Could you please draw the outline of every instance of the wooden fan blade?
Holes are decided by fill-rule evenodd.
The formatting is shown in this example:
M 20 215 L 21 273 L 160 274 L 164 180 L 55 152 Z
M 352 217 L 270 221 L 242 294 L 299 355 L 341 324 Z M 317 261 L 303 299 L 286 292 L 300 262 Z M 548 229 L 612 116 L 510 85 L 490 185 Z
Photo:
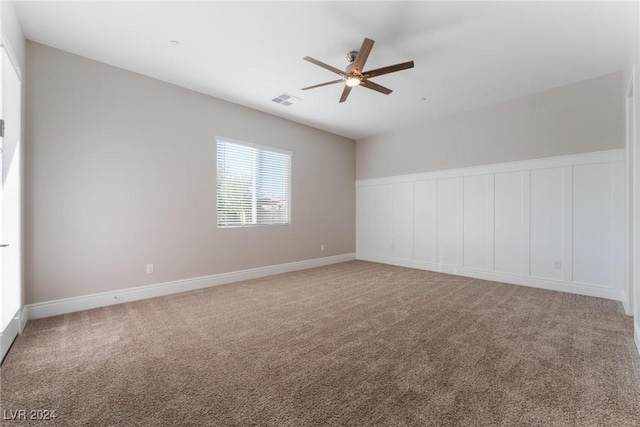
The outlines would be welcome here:
M 386 95 L 392 93 L 392 90 L 368 80 L 363 79 L 361 82 L 361 86 L 377 91 Z
M 303 59 L 314 64 L 333 72 L 340 75 L 344 77 L 346 75 L 343 71 L 324 63 L 308 56 L 307 56 L 303 58 Z
M 369 55 L 374 44 L 373 40 L 365 38 L 361 47 L 354 61 L 352 71 L 356 73 L 361 73 L 364 67 L 366 61 Z
M 311 86 L 300 89 L 302 90 L 306 90 L 320 87 L 337 83 L 344 82 L 344 79 L 338 79 L 338 80 L 327 82 Z
M 362 73 L 364 78 L 368 78 L 382 75 L 394 72 L 412 68 L 414 67 L 414 61 L 409 61 L 407 62 L 401 63 L 372 70 Z
M 342 95 L 339 102 L 340 103 L 344 102 L 347 98 L 352 88 L 353 87 L 349 86 L 345 85 Z

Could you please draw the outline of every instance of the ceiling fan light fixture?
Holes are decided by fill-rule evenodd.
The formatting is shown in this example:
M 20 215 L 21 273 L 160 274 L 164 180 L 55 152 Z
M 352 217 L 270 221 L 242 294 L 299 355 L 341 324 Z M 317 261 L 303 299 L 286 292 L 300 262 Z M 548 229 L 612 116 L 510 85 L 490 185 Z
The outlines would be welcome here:
M 353 87 L 357 86 L 361 84 L 361 78 L 356 76 L 350 76 L 352 77 L 348 77 L 345 81 L 347 86 L 352 87 Z

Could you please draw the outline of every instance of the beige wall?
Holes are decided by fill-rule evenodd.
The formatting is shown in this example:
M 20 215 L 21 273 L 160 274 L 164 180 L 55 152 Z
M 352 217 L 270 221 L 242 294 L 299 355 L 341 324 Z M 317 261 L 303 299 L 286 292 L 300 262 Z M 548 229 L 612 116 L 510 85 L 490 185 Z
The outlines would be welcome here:
M 337 136 L 28 41 L 27 48 L 27 230 L 27 304 L 189 278 L 355 252 L 355 141 Z M 292 226 L 221 229 L 216 228 L 215 197 L 215 136 L 219 135 L 294 151 L 292 170 Z M 145 274 L 146 263 L 155 263 L 156 274 Z
M 624 147 L 624 135 L 623 72 L 618 72 L 590 80 L 546 91 L 448 118 L 356 141 L 357 179 L 364 179 L 496 163 L 597 151 Z

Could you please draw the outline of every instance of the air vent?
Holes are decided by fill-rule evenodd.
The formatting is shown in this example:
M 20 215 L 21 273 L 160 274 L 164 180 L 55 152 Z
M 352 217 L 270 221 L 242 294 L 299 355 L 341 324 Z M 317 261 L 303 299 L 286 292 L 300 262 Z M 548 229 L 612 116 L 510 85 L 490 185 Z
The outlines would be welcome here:
M 301 99 L 286 93 L 284 93 L 279 96 L 271 100 L 284 106 L 291 106 L 291 105 L 301 101 Z

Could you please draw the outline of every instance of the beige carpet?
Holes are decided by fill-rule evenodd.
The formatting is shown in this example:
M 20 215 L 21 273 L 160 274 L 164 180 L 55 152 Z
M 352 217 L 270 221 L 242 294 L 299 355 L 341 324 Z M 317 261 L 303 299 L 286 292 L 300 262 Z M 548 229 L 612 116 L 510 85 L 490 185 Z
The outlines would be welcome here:
M 352 262 L 29 322 L 1 369 L 1 408 L 5 419 L 15 410 L 56 410 L 57 419 L 47 425 L 130 426 L 498 426 L 640 426 L 640 359 L 634 349 L 631 318 L 624 315 L 616 302 L 359 261 Z M 1 425 L 26 425 L 25 421 L 0 420 Z

